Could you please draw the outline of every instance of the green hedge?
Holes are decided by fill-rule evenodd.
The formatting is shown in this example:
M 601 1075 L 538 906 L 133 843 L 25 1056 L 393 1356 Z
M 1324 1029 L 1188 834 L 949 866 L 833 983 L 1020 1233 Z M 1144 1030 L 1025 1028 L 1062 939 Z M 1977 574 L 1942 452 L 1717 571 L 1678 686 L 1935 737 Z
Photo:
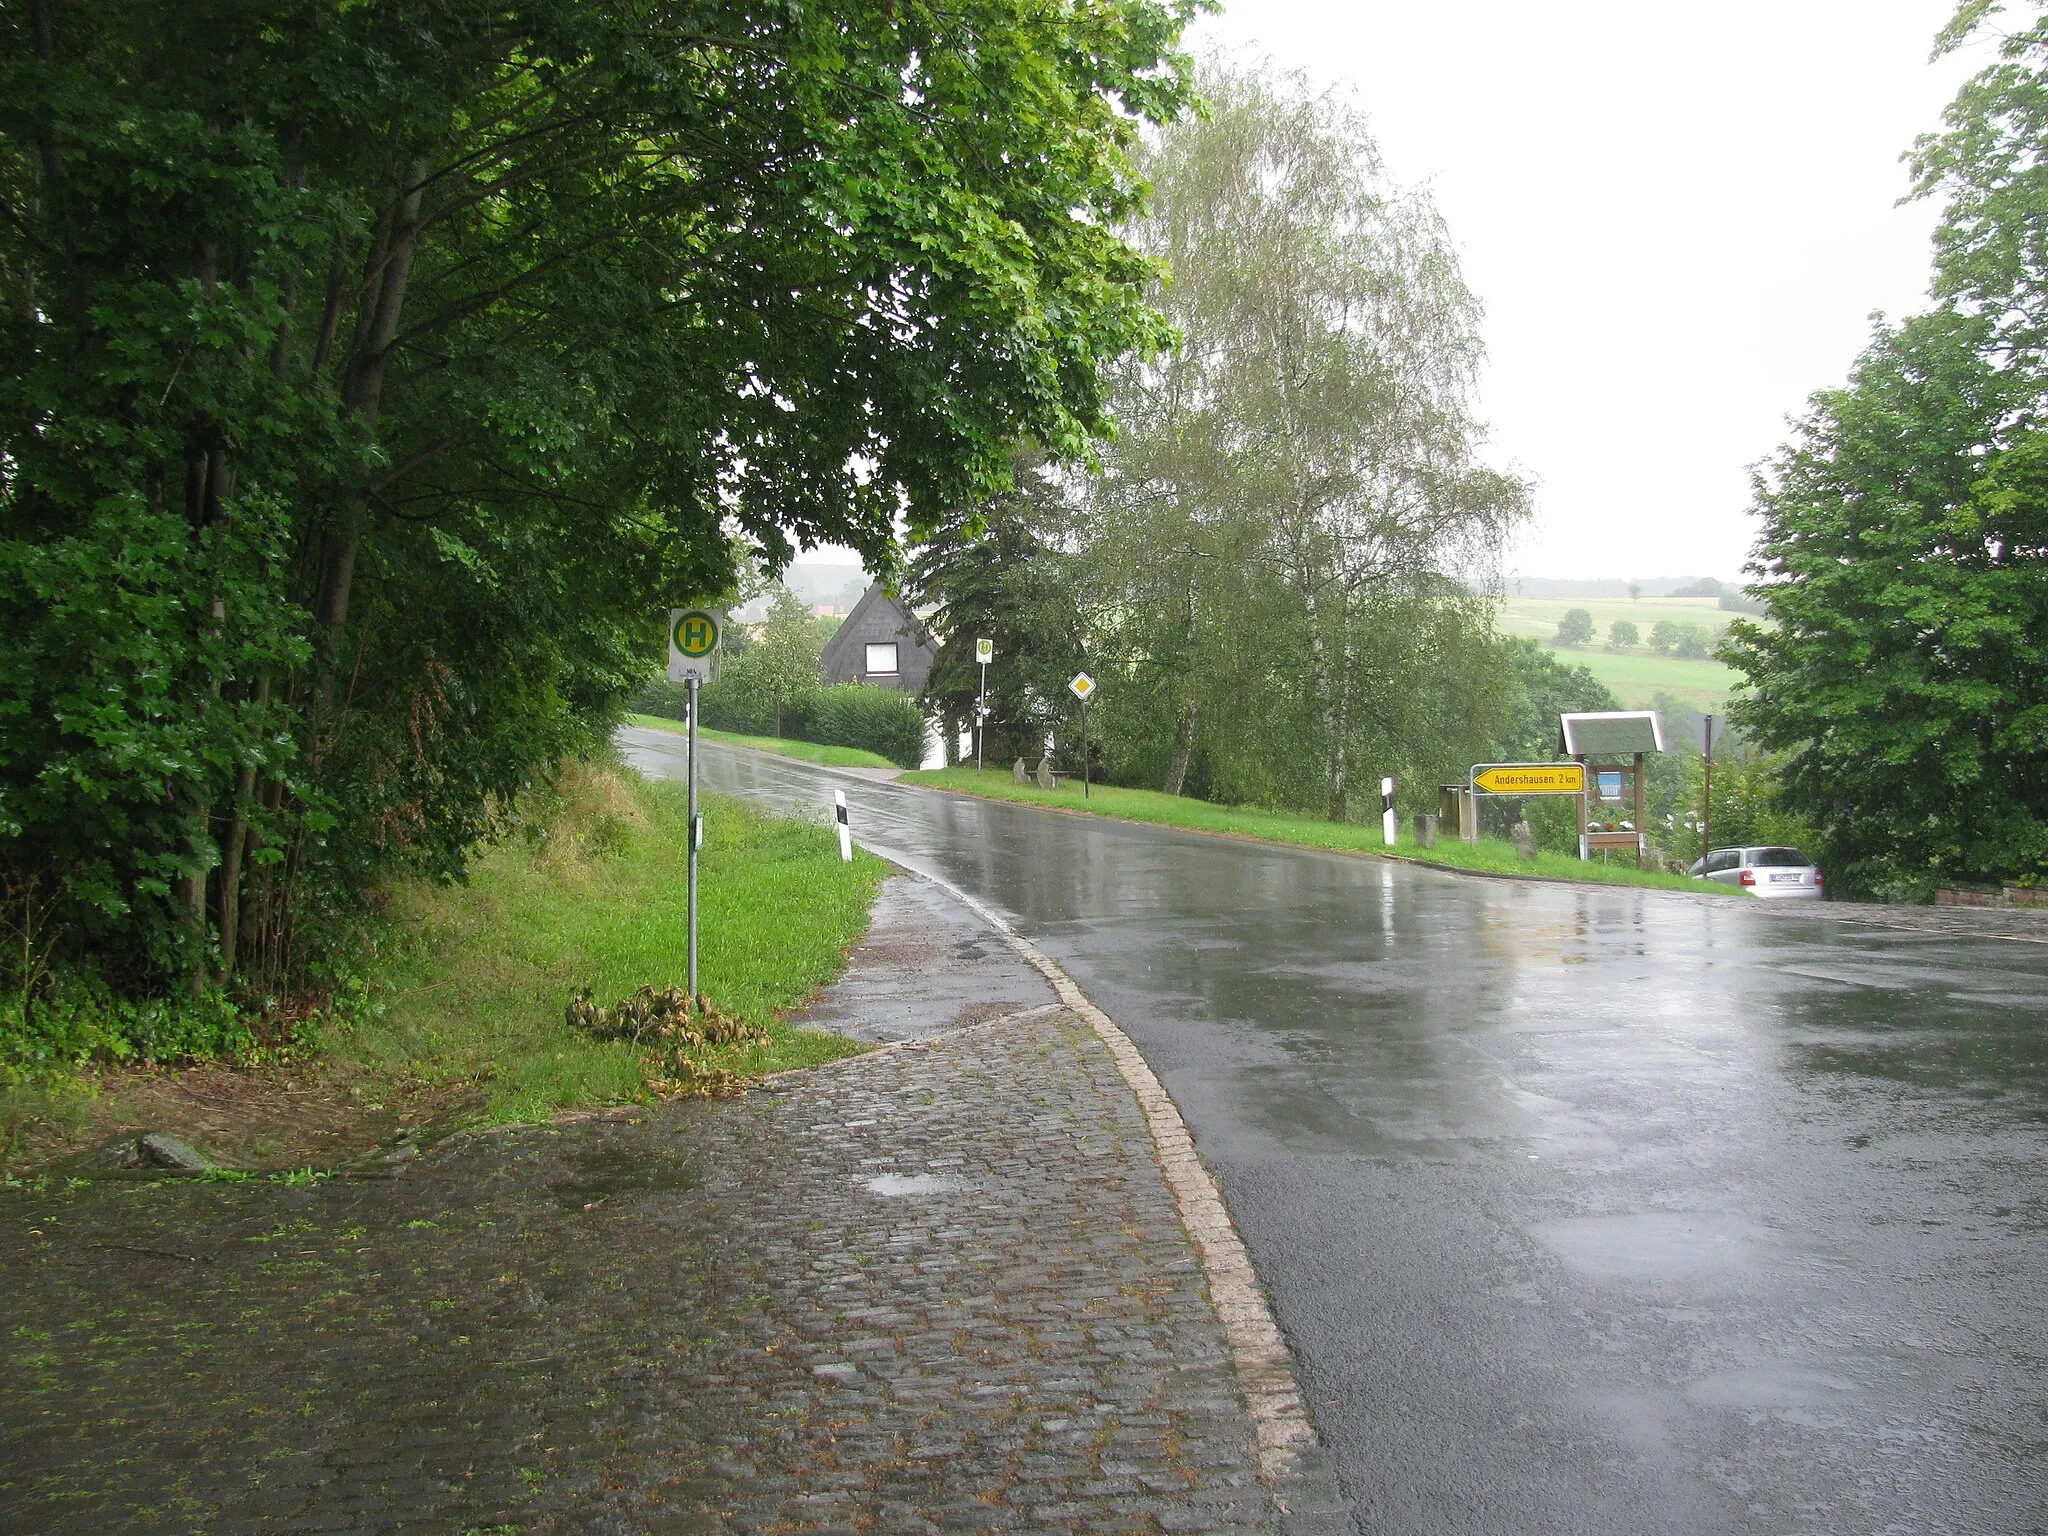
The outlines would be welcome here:
M 782 737 L 872 751 L 905 768 L 918 768 L 922 763 L 925 748 L 926 718 L 915 698 L 871 685 L 852 683 L 817 689 L 803 701 L 782 711 Z M 703 726 L 757 737 L 777 735 L 773 705 L 719 683 L 708 685 L 701 694 Z M 658 676 L 645 683 L 629 700 L 631 710 L 678 720 L 687 719 L 687 689 Z
M 905 695 L 870 685 L 852 683 L 821 689 L 801 713 L 799 739 L 872 751 L 907 769 L 920 767 L 924 758 L 926 721 L 920 706 Z

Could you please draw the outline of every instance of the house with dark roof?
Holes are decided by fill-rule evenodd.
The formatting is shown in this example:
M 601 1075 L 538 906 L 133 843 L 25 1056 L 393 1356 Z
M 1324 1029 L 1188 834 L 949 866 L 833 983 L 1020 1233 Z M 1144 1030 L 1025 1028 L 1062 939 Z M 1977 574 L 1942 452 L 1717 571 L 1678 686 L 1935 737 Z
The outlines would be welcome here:
M 860 682 L 916 695 L 923 691 L 936 657 L 937 643 L 917 617 L 878 584 L 870 585 L 821 652 L 820 676 L 827 685 Z

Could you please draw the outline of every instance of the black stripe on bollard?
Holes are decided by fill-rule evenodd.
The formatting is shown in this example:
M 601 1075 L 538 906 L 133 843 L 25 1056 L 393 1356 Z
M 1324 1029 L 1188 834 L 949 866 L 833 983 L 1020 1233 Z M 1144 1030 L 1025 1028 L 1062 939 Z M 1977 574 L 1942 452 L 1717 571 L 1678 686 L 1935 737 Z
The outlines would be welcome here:
M 843 826 L 849 825 L 847 805 L 839 804 L 835 808 L 835 812 L 837 823 Z

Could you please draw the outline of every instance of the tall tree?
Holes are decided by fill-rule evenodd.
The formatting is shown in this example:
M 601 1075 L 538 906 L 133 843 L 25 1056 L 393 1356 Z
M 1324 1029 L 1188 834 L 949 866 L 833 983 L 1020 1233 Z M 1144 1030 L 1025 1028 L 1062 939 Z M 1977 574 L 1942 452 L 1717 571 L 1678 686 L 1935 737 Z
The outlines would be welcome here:
M 1488 621 L 1449 574 L 1488 570 L 1504 535 L 1528 509 L 1524 487 L 1478 461 L 1481 430 L 1471 407 L 1480 315 L 1433 207 L 1387 179 L 1360 113 L 1339 98 L 1219 60 L 1203 67 L 1209 116 L 1165 129 L 1144 163 L 1156 200 L 1132 228 L 1132 242 L 1171 271 L 1157 301 L 1184 337 L 1175 351 L 1121 368 L 1115 394 L 1120 430 L 1094 497 L 1100 644 L 1121 668 L 1116 691 L 1144 695 L 1174 734 L 1164 782 L 1176 788 L 1198 752 L 1225 793 L 1311 805 L 1346 818 L 1361 765 L 1420 771 L 1446 728 L 1469 743 L 1484 731 L 1487 698 L 1453 691 L 1469 674 L 1454 659 L 1467 638 L 1483 642 Z
M 2034 424 L 2040 385 L 1995 358 L 1992 320 L 1943 310 L 1880 331 L 1844 389 L 1822 393 L 1756 493 L 1764 525 L 1755 564 L 1773 624 L 1733 623 L 1725 655 L 1748 675 L 1753 694 L 1732 707 L 1744 734 L 1763 748 L 1784 754 L 1782 800 L 1815 827 L 1852 886 L 1912 889 L 1935 877 L 1990 879 L 2048 872 L 2048 440 Z
M 756 640 L 749 647 L 743 662 L 749 681 L 772 715 L 774 735 L 783 736 L 786 722 L 815 695 L 820 685 L 819 667 L 825 636 L 805 603 L 785 583 L 777 582 L 772 589 L 769 609 Z
M 2048 501 L 2048 205 L 2048 27 L 2037 8 L 2033 23 L 2003 33 L 1996 60 L 1959 91 L 1940 134 L 1921 140 L 1914 155 L 1920 193 L 1946 201 L 1935 239 L 1937 311 L 1879 329 L 1843 389 L 1822 392 L 1756 489 L 1763 530 L 1751 569 L 1772 625 L 1733 624 L 1726 655 L 1750 677 L 1754 697 L 1735 706 L 1736 720 L 1755 743 L 1782 756 L 1779 802 L 1811 823 L 1850 886 L 1921 893 L 1937 879 L 2043 878 L 2048 867 Z M 1968 0 L 1942 35 L 1940 48 L 1955 48 L 2002 7 Z
M 258 968 L 274 979 L 306 958 L 294 914 L 342 903 L 394 858 L 451 871 L 530 775 L 600 734 L 657 645 L 651 613 L 730 583 L 736 551 L 836 540 L 887 566 L 899 520 L 915 530 L 1004 487 L 1018 438 L 1072 457 L 1107 425 L 1099 368 L 1168 334 L 1141 296 L 1151 266 L 1111 232 L 1137 208 L 1136 125 L 1171 119 L 1188 95 L 1175 44 L 1185 0 L 1029 0 L 628 3 L 278 0 L 25 0 L 0 20 L 0 705 L 0 866 L 61 889 L 76 939 L 141 985 Z
M 1016 491 L 948 519 L 914 555 L 905 588 L 914 601 L 931 609 L 931 624 L 941 643 L 924 695 L 951 731 L 973 718 L 983 675 L 974 655 L 976 639 L 991 639 L 997 656 L 987 673 L 989 714 L 984 735 L 985 757 L 997 763 L 1042 756 L 1048 739 L 1065 737 L 1070 701 L 1065 684 L 1084 663 L 1083 617 L 1073 558 L 1064 552 L 1073 516 L 1044 464 L 1027 455 L 1018 461 Z

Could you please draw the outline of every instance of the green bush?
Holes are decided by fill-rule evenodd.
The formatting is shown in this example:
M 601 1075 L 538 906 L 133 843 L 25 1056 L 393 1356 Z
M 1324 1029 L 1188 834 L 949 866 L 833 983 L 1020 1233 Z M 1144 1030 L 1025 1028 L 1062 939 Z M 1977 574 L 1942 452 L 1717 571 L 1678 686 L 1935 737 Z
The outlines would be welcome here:
M 1589 610 L 1574 608 L 1564 613 L 1558 625 L 1555 641 L 1558 646 L 1583 646 L 1589 644 L 1594 637 L 1595 629 Z
M 907 768 L 920 767 L 924 756 L 926 721 L 919 703 L 904 694 L 866 684 L 851 683 L 817 689 L 807 700 L 783 710 L 780 735 L 785 738 L 869 750 Z M 754 736 L 777 736 L 773 699 L 749 687 L 742 668 L 731 668 L 700 694 L 701 724 L 707 728 Z M 642 684 L 628 702 L 632 711 L 678 720 L 687 719 L 687 688 L 658 676 Z
M 903 767 L 918 768 L 924 759 L 926 720 L 916 701 L 903 694 L 870 685 L 852 683 L 821 689 L 804 709 L 796 735 L 805 740 L 872 751 Z
M 186 998 L 124 999 L 97 978 L 71 974 L 58 977 L 26 999 L 16 993 L 0 1000 L 0 1086 L 49 1081 L 89 1065 L 116 1065 L 131 1062 L 171 1063 L 242 1055 L 259 1042 L 242 1012 L 217 990 Z
M 687 719 L 688 692 L 686 684 L 670 682 L 665 675 L 657 673 L 647 678 L 627 697 L 627 711 L 681 721 Z

